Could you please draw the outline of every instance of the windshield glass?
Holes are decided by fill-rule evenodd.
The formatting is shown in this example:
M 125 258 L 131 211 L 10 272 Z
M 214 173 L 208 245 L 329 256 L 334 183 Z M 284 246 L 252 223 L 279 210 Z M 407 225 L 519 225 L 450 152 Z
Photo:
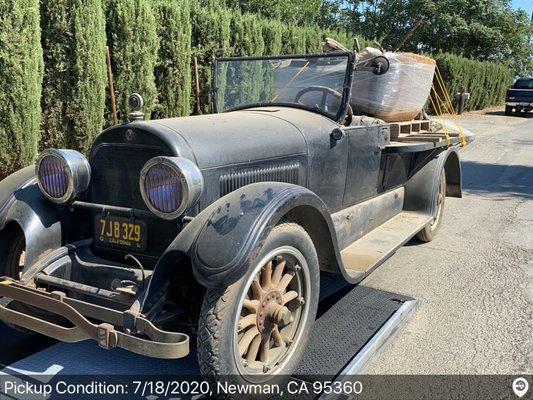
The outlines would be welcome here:
M 336 120 L 340 119 L 346 111 L 346 105 L 349 100 L 349 90 L 344 88 L 349 86 L 353 61 L 348 53 L 336 54 L 331 55 L 284 57 L 217 59 L 216 68 L 214 99 L 216 111 L 220 112 L 257 106 L 274 105 L 294 106 L 306 108 L 318 112 Z
M 533 89 L 533 79 L 519 79 L 515 82 L 514 87 L 516 89 Z

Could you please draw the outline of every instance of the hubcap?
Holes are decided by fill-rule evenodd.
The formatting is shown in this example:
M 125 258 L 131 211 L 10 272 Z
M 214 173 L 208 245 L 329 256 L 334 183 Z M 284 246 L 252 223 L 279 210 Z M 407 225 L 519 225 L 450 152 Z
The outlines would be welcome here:
M 430 225 L 430 230 L 435 230 L 438 225 L 442 216 L 443 204 L 444 204 L 446 188 L 445 185 L 445 180 L 441 177 L 439 184 L 439 191 L 437 197 L 437 213 Z
M 248 287 L 247 291 L 241 300 L 240 312 L 236 330 L 236 338 L 235 355 L 238 367 L 243 375 L 254 375 L 275 374 L 290 357 L 293 349 L 293 344 L 301 334 L 308 308 L 304 299 L 310 293 L 307 280 L 308 274 L 308 268 L 304 258 L 296 249 L 288 247 L 279 249 L 272 253 L 260 263 Z

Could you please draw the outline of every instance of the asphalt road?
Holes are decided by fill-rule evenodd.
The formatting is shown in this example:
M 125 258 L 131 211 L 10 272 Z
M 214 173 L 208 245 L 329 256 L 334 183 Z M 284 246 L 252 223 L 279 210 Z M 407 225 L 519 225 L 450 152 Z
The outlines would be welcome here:
M 421 307 L 390 347 L 386 349 L 371 369 L 369 373 L 398 374 L 515 374 L 533 373 L 533 116 L 507 117 L 500 112 L 492 112 L 485 114 L 472 114 L 461 117 L 462 125 L 477 134 L 476 141 L 462 152 L 463 183 L 464 191 L 462 199 L 446 198 L 444 224 L 437 238 L 429 244 L 409 243 L 364 281 L 364 285 L 408 295 L 421 300 Z

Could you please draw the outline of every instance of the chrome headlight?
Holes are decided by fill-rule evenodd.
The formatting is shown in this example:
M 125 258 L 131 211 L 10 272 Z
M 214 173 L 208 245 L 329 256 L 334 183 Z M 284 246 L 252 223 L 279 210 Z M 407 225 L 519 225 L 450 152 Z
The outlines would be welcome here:
M 37 182 L 40 189 L 44 196 L 54 203 L 62 204 L 70 202 L 86 191 L 89 185 L 91 172 L 89 163 L 83 154 L 73 150 L 55 149 L 47 149 L 38 158 L 36 165 L 36 170 Z
M 143 168 L 140 175 L 140 188 L 143 199 L 150 211 L 161 218 L 170 220 L 175 219 L 196 204 L 203 191 L 203 177 L 198 167 L 192 161 L 179 157 L 155 157 L 147 162 Z

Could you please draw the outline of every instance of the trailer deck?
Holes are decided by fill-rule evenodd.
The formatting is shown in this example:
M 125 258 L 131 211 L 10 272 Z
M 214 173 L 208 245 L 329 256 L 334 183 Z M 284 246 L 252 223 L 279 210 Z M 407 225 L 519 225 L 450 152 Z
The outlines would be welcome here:
M 310 381 L 319 377 L 324 379 L 341 380 L 346 376 L 363 373 L 415 311 L 419 302 L 407 296 L 382 291 L 360 285 L 347 285 L 343 279 L 331 274 L 323 273 L 321 295 L 317 318 L 306 353 L 294 374 L 295 379 Z M 99 348 L 95 342 L 88 341 L 71 344 L 53 342 L 40 336 L 30 337 L 25 334 L 10 330 L 3 326 L 1 332 L 9 343 L 8 352 L 4 351 L 0 359 L 5 366 L 0 375 L 15 376 L 20 380 L 52 382 L 70 376 L 167 376 L 198 377 L 200 373 L 194 347 L 188 357 L 178 360 L 165 360 L 140 356 L 120 349 L 106 350 Z M 35 354 L 29 354 L 29 346 L 36 340 Z M 26 357 L 14 362 L 19 347 L 24 348 L 18 354 Z

